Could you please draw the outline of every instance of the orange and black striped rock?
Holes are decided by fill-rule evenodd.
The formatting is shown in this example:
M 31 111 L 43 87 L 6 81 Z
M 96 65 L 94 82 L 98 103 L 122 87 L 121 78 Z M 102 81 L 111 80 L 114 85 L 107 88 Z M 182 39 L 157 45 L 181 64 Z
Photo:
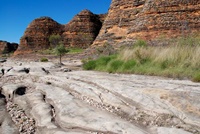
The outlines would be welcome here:
M 200 31 L 200 0 L 112 0 L 108 14 L 101 29 L 99 34 L 93 44 L 93 46 L 98 45 L 102 45 L 106 42 L 116 46 L 121 43 L 126 42 L 131 42 L 137 39 L 141 39 L 150 41 L 165 37 L 166 38 L 170 38 L 188 34 L 195 33 Z
M 73 47 L 86 48 L 90 46 L 93 42 L 96 37 L 99 33 L 100 30 L 102 26 L 102 24 L 106 16 L 106 14 L 102 14 L 100 15 L 94 14 L 88 10 L 83 10 L 72 19 L 69 23 L 65 25 L 65 32 L 63 33 L 64 43 L 66 46 Z
M 22 36 L 20 40 L 20 44 L 19 47 L 15 53 L 16 54 L 23 54 L 33 52 L 40 50 L 49 48 L 50 44 L 49 41 L 49 37 L 53 34 L 62 34 L 63 30 L 62 32 L 63 27 L 62 29 L 63 26 L 52 19 L 48 17 L 42 17 L 37 19 L 36 19 L 31 22 L 25 31 L 23 36 Z
M 83 10 L 72 19 L 69 23 L 64 25 L 60 24 L 54 20 L 49 17 L 43 17 L 33 20 L 26 29 L 23 36 L 22 36 L 20 40 L 20 44 L 18 49 L 15 53 L 15 55 L 22 54 L 24 54 L 36 52 L 39 50 L 44 50 L 49 48 L 50 46 L 49 37 L 54 34 L 59 34 L 62 38 L 63 44 L 67 47 L 73 47 L 86 48 L 90 46 L 91 45 L 98 34 L 102 26 L 103 21 L 105 20 L 106 14 L 99 14 L 101 15 L 94 14 L 88 10 Z

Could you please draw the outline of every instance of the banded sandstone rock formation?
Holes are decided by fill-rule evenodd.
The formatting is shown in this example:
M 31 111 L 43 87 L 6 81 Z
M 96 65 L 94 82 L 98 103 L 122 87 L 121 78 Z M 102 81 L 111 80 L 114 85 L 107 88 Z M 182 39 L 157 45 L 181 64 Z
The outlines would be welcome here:
M 50 47 L 49 37 L 54 34 L 58 34 L 61 35 L 63 42 L 66 47 L 77 47 L 86 48 L 92 44 L 99 32 L 102 26 L 102 24 L 106 16 L 106 14 L 99 14 L 101 15 L 94 14 L 88 10 L 83 10 L 72 19 L 68 24 L 64 25 L 62 25 L 52 19 L 48 17 L 43 17 L 33 20 L 27 28 L 24 33 L 20 40 L 20 44 L 19 48 L 15 54 L 15 55 L 20 54 L 35 52 L 35 51 L 42 50 L 46 49 Z
M 16 54 L 27 53 L 37 51 L 43 49 L 47 49 L 49 46 L 50 45 L 49 40 L 49 36 L 53 34 L 61 34 L 62 32 L 62 25 L 58 23 L 52 19 L 48 17 L 42 17 L 37 19 L 36 19 L 30 23 L 30 24 L 25 31 L 23 36 L 22 36 L 20 40 L 20 44 L 18 50 L 14 53 Z
M 102 22 L 104 19 L 106 15 L 98 15 L 94 14 L 88 10 L 83 10 L 72 19 L 69 23 L 65 25 L 65 29 L 63 34 L 64 42 L 65 46 L 73 47 L 77 47 L 86 48 L 90 46 L 91 45 L 98 34 L 102 26 Z
M 198 0 L 140 0 L 112 0 L 112 2 L 109 10 L 108 15 L 98 36 L 92 45 L 101 45 L 106 42 L 110 44 L 121 44 L 128 41 L 132 42 L 137 39 L 151 40 L 155 40 L 164 37 L 168 38 L 175 37 L 185 34 L 198 32 L 200 29 L 200 1 Z

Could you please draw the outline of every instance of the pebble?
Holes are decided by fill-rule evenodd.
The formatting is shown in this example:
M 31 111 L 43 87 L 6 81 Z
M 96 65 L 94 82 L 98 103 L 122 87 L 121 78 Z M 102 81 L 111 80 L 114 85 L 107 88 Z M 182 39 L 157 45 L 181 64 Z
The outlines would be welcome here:
M 20 134 L 34 134 L 35 132 L 35 123 L 34 119 L 27 117 L 27 116 L 23 110 L 19 108 L 19 106 L 9 101 L 8 101 L 6 106 L 7 110 L 11 117 L 14 123 L 15 123 L 19 130 Z

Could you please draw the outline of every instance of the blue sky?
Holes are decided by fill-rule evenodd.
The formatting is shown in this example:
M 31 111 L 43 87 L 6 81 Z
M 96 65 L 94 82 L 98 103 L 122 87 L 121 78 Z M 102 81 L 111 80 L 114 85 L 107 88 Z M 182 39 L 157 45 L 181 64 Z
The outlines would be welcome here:
M 63 24 L 67 24 L 73 17 L 81 11 L 85 9 L 87 9 L 91 11 L 96 14 L 106 13 L 108 11 L 111 1 L 112 0 L 58 0 L 0 0 L 0 40 L 4 40 L 10 42 L 14 42 L 19 43 L 20 39 L 29 23 L 35 19 L 40 17 L 42 16 L 46 16 L 50 17 L 59 23 Z

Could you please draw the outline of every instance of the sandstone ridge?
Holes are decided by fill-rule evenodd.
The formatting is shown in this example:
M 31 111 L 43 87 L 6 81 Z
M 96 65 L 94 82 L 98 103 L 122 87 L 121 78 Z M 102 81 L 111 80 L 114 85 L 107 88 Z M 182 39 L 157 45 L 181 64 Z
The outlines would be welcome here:
M 150 41 L 152 40 L 156 40 L 163 37 L 168 38 L 176 37 L 181 35 L 185 35 L 198 32 L 200 28 L 200 0 L 169 0 L 171 1 L 165 0 L 161 0 L 163 1 L 157 0 L 112 0 L 112 1 L 107 17 L 99 34 L 93 44 L 94 45 L 101 45 L 107 42 L 110 44 L 115 44 L 115 46 L 118 44 L 123 44 L 123 42 L 132 42 L 137 39 L 142 39 Z

